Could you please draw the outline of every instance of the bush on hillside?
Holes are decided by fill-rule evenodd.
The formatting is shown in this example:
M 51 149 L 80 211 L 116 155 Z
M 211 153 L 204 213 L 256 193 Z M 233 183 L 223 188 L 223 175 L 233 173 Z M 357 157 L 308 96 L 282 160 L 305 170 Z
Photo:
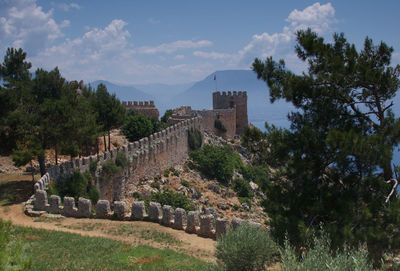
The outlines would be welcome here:
M 187 210 L 185 211 L 189 211 L 193 209 L 190 203 L 190 202 L 189 198 L 185 195 L 180 193 L 176 193 L 171 190 L 167 189 L 163 191 L 152 193 L 152 196 L 151 201 L 155 202 L 159 202 L 162 205 L 169 205 L 173 207 L 174 209 L 177 208 L 181 208 Z
M 248 181 L 245 180 L 241 178 L 237 178 L 239 179 L 234 179 L 232 183 L 233 190 L 237 193 L 238 197 L 242 197 L 251 198 L 255 195 L 254 194 Z
M 194 166 L 199 170 L 205 175 L 210 178 L 215 178 L 220 182 L 224 184 L 228 184 L 232 178 L 234 169 L 238 169 L 244 167 L 238 154 L 234 152 L 232 148 L 228 146 L 220 147 L 210 145 L 206 144 L 202 149 L 190 153 L 190 156 L 194 163 Z
M 203 137 L 202 133 L 197 129 L 190 129 L 188 132 L 188 142 L 189 146 L 192 151 L 200 149 L 202 145 Z
M 77 202 L 80 196 L 91 200 L 92 204 L 96 204 L 99 198 L 99 192 L 95 185 L 93 184 L 92 180 L 92 176 L 88 173 L 83 173 L 76 171 L 69 177 L 61 179 L 55 183 L 51 183 L 49 189 L 49 194 L 56 194 L 63 198 L 66 196 L 70 197 L 74 197 Z
M 237 228 L 237 230 L 229 229 L 226 234 L 221 236 L 217 239 L 216 252 L 216 257 L 224 263 L 225 270 L 234 271 L 242 271 L 265 270 L 265 265 L 274 261 L 279 253 L 277 246 L 270 236 L 269 233 L 264 230 L 245 223 Z
M 221 120 L 217 119 L 216 119 L 214 123 L 214 127 L 218 130 L 224 133 L 227 131 L 226 127 L 222 124 Z

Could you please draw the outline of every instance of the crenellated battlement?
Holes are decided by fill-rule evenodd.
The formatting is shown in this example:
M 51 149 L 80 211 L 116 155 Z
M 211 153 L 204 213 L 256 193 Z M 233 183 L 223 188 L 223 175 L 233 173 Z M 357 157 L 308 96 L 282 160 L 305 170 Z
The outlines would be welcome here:
M 159 112 L 154 103 L 155 102 L 151 100 L 149 101 L 122 101 L 122 105 L 127 109 L 134 109 L 138 111 L 140 113 L 150 118 L 159 118 Z
M 194 128 L 202 130 L 202 124 L 201 117 L 196 117 L 191 119 L 185 120 L 175 124 L 159 132 L 150 135 L 137 141 L 129 143 L 114 150 L 104 152 L 104 153 L 76 159 L 62 163 L 53 167 L 48 170 L 48 174 L 52 180 L 56 180 L 70 176 L 75 171 L 85 172 L 89 171 L 89 166 L 94 160 L 101 164 L 107 160 L 116 158 L 118 152 L 124 152 L 132 164 L 132 168 L 136 173 L 133 179 L 136 180 L 142 177 L 149 177 L 158 175 L 163 170 L 174 165 L 187 157 L 188 153 L 187 138 L 188 130 Z
M 129 108 L 132 107 L 149 108 L 156 108 L 153 100 L 149 100 L 151 101 L 122 101 L 122 105 Z
M 247 91 L 215 91 L 217 92 L 213 92 L 213 97 L 217 97 L 221 96 L 226 97 L 247 97 Z

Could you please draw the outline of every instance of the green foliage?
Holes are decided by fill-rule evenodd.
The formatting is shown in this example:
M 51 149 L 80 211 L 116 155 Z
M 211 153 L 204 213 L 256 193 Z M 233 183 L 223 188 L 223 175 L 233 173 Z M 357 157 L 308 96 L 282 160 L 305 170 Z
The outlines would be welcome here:
M 378 262 L 385 251 L 400 247 L 400 237 L 397 230 L 400 220 L 400 198 L 392 197 L 385 203 L 392 186 L 384 182 L 394 178 L 391 163 L 393 150 L 400 141 L 400 121 L 392 112 L 392 102 L 400 85 L 400 65 L 393 67 L 390 62 L 393 49 L 382 42 L 376 47 L 368 37 L 364 43 L 364 48 L 358 52 L 355 46 L 347 41 L 343 34 L 335 34 L 332 43 L 327 43 L 315 33 L 308 30 L 297 32 L 297 56 L 308 64 L 308 72 L 298 75 L 288 71 L 283 60 L 276 62 L 268 57 L 264 63 L 257 58 L 253 64 L 253 68 L 259 78 L 263 79 L 269 85 L 271 102 L 283 98 L 299 109 L 288 116 L 291 123 L 291 130 L 279 129 L 273 126 L 266 125 L 267 131 L 266 136 L 254 131 L 248 133 L 244 143 L 251 147 L 253 152 L 258 153 L 259 163 L 267 163 L 277 170 L 270 176 L 270 185 L 264 189 L 269 200 L 264 202 L 264 206 L 271 219 L 271 231 L 282 244 L 286 232 L 292 244 L 299 245 L 304 244 L 313 230 L 319 231 L 317 227 L 322 222 L 332 239 L 332 247 L 340 247 L 346 242 L 353 246 L 366 242 L 371 257 Z
M 165 191 L 153 193 L 152 192 L 152 196 L 151 201 L 155 202 L 159 202 L 162 205 L 169 205 L 173 207 L 174 208 L 182 208 L 188 211 L 192 210 L 193 208 L 190 203 L 190 201 L 188 197 L 183 194 L 179 193 L 176 193 L 171 190 L 167 189 L 163 190 Z
M 181 183 L 182 185 L 188 188 L 190 187 L 190 184 L 187 180 L 183 179 L 182 178 Z
M 172 116 L 173 112 L 173 110 L 171 109 L 167 109 L 169 110 L 166 110 L 164 114 L 161 118 L 161 122 L 167 123 L 168 119 Z
M 31 258 L 27 255 L 26 251 L 26 247 L 22 240 L 22 234 L 18 234 L 14 227 L 12 226 L 10 222 L 6 222 L 0 219 L 0 270 L 26 270 L 32 266 L 32 262 Z
M 127 116 L 126 120 L 122 129 L 123 134 L 125 135 L 130 142 L 133 142 L 139 140 L 152 134 L 153 132 L 153 125 L 151 121 L 145 116 L 141 114 L 136 114 L 138 115 L 131 115 Z
M 100 198 L 100 193 L 96 186 L 92 184 L 88 184 L 87 190 L 87 194 L 86 194 L 89 200 L 90 199 L 92 203 L 93 204 L 97 204 L 97 203 Z
M 224 184 L 228 184 L 232 178 L 234 169 L 240 169 L 243 165 L 238 154 L 234 152 L 232 148 L 228 146 L 220 147 L 210 145 L 206 144 L 202 149 L 190 153 L 190 156 L 194 163 L 197 169 L 201 171 L 205 175 L 210 178 L 216 178 L 220 182 Z
M 91 200 L 92 204 L 96 204 L 99 199 L 100 194 L 98 190 L 94 184 L 92 184 L 92 176 L 88 173 L 82 173 L 78 171 L 69 177 L 60 180 L 55 183 L 50 184 L 49 194 L 57 194 L 62 198 L 66 196 L 74 197 L 77 202 L 80 196 Z
M 266 231 L 249 225 L 246 223 L 237 228 L 236 230 L 230 229 L 228 231 L 225 235 L 220 236 L 217 240 L 216 251 L 216 255 L 219 260 L 223 262 L 224 266 L 224 270 L 235 271 L 242 271 L 265 270 L 265 265 L 273 262 L 278 254 L 278 247 Z
M 234 179 L 232 183 L 233 190 L 236 192 L 239 197 L 243 197 L 252 198 L 254 195 L 250 186 L 249 182 L 241 178 L 237 178 L 239 179 Z
M 322 270 L 335 271 L 364 271 L 373 270 L 373 266 L 368 259 L 368 252 L 364 249 L 360 248 L 356 249 L 351 249 L 346 247 L 341 251 L 332 252 L 330 249 L 331 245 L 329 236 L 323 233 L 321 237 L 313 236 L 313 245 L 308 248 L 303 248 L 300 253 L 286 240 L 283 247 L 280 252 L 281 254 L 281 267 L 282 271 L 318 271 Z
M 89 171 L 91 174 L 93 178 L 94 176 L 98 166 L 98 161 L 97 159 L 93 161 L 89 164 Z
M 248 166 L 243 166 L 240 170 L 240 172 L 243 176 L 245 180 L 249 182 L 252 181 L 258 185 L 261 189 L 265 191 L 267 189 L 268 189 L 270 183 L 269 180 L 270 171 L 268 167 L 266 166 L 258 166 L 246 165 Z
M 226 127 L 222 124 L 221 120 L 217 119 L 216 119 L 214 123 L 214 127 L 221 132 L 224 133 L 227 131 Z
M 251 198 L 247 197 L 238 197 L 239 202 L 242 204 L 244 203 L 251 208 L 252 206 Z
M 116 165 L 115 161 L 111 159 L 109 159 L 102 163 L 102 169 L 101 171 L 102 175 L 109 176 L 113 176 L 118 174 L 123 171 L 123 168 L 120 167 Z
M 105 133 L 106 132 L 110 133 L 110 130 L 120 127 L 124 122 L 126 112 L 125 107 L 122 106 L 120 102 L 116 97 L 115 93 L 111 95 L 104 84 L 99 84 L 96 91 L 93 96 L 92 103 L 93 108 L 96 110 L 97 116 L 97 123 L 101 126 L 101 130 Z M 110 137 L 109 135 L 108 145 L 108 149 L 110 152 Z
M 124 168 L 129 164 L 129 160 L 125 153 L 123 152 L 118 152 L 116 156 L 115 162 L 116 166 L 123 168 Z
M 164 177 L 169 177 L 169 174 L 172 173 L 174 177 L 175 176 L 179 177 L 180 176 L 180 172 L 173 167 L 169 167 L 171 168 L 164 170 L 164 174 L 163 172 Z
M 197 129 L 192 129 L 188 130 L 188 143 L 191 151 L 197 150 L 200 148 L 201 148 L 203 140 L 203 136 L 201 132 Z

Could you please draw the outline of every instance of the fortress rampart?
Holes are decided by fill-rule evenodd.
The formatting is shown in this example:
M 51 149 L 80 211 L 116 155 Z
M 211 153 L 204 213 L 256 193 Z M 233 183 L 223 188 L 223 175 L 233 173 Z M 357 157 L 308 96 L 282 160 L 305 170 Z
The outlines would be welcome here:
M 213 92 L 213 109 L 223 109 L 236 108 L 236 134 L 240 135 L 244 132 L 244 128 L 248 126 L 247 103 L 247 91 L 235 91 L 231 92 L 231 91 L 226 92 L 225 90 L 221 92 Z
M 140 113 L 150 118 L 154 118 L 158 119 L 159 117 L 159 112 L 157 108 L 155 106 L 154 101 L 122 101 L 122 105 L 127 109 L 134 109 L 138 111 Z
M 229 227 L 236 228 L 243 223 L 247 223 L 255 227 L 261 227 L 261 224 L 241 219 L 235 218 L 230 221 L 226 218 L 217 218 L 210 214 L 206 215 L 201 215 L 195 211 L 191 211 L 187 212 L 183 209 L 179 208 L 174 209 L 168 205 L 161 206 L 161 204 L 156 202 L 151 202 L 147 212 L 143 201 L 133 201 L 131 208 L 131 212 L 129 212 L 125 202 L 121 201 L 114 201 L 111 207 L 109 200 L 99 200 L 96 205 L 94 211 L 90 200 L 80 197 L 77 206 L 75 204 L 75 199 L 71 197 L 63 197 L 63 205 L 59 196 L 53 195 L 48 199 L 46 190 L 50 182 L 50 176 L 47 172 L 35 185 L 35 192 L 25 204 L 25 214 L 31 216 L 40 216 L 47 213 L 54 214 L 60 214 L 67 217 L 111 219 L 125 221 L 148 221 L 162 224 L 167 227 L 185 231 L 189 233 L 194 233 L 200 236 L 208 238 L 214 238 L 225 233 Z
M 215 134 L 219 136 L 224 135 L 229 138 L 233 138 L 236 133 L 236 108 L 231 108 L 229 109 L 218 109 L 210 110 L 198 111 L 198 114 L 202 117 L 203 127 L 204 131 Z M 226 129 L 226 132 L 224 133 L 215 128 L 215 120 L 220 120 Z
M 89 166 L 91 162 L 96 161 L 101 165 L 104 161 L 111 159 L 115 159 L 118 152 L 124 152 L 128 158 L 130 163 L 128 169 L 120 176 L 106 181 L 98 182 L 101 197 L 110 200 L 120 200 L 128 196 L 133 187 L 141 178 L 152 178 L 160 174 L 163 170 L 176 165 L 187 159 L 189 150 L 188 141 L 188 130 L 195 128 L 203 131 L 201 117 L 196 117 L 191 119 L 182 121 L 159 132 L 134 142 L 128 144 L 110 152 L 106 152 L 102 154 L 85 157 L 62 163 L 53 167 L 48 170 L 48 174 L 51 179 L 56 181 L 69 176 L 75 171 L 85 172 L 89 171 Z

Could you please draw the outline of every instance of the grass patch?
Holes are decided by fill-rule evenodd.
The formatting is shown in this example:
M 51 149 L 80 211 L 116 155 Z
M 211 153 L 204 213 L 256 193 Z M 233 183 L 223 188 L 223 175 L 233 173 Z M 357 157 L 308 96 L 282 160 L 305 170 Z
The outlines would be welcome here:
M 62 221 L 65 218 L 61 217 L 51 217 L 41 216 L 36 218 L 35 217 L 34 222 L 44 222 L 49 223 Z
M 157 230 L 146 228 L 148 229 L 138 228 L 132 225 L 122 224 L 107 230 L 107 234 L 118 236 L 128 236 L 133 235 L 142 238 L 146 240 L 151 240 L 158 243 L 163 244 L 179 246 L 182 242 L 174 237 L 168 233 L 158 232 Z
M 30 270 L 205 270 L 208 264 L 183 254 L 166 249 L 162 250 L 153 248 L 146 246 L 135 246 L 120 242 L 104 238 L 94 237 L 86 237 L 75 234 L 26 228 L 19 228 L 27 237 L 31 236 L 33 238 L 23 238 L 28 245 L 28 253 L 32 255 L 33 265 Z

